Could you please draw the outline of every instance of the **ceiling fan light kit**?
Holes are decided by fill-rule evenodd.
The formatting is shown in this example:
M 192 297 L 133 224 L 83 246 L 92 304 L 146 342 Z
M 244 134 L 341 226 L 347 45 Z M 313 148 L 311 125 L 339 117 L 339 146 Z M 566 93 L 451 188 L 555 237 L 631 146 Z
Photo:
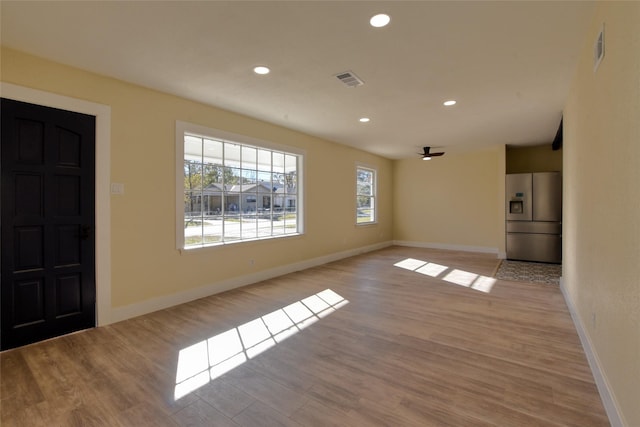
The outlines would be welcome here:
M 431 160 L 432 157 L 437 157 L 442 156 L 446 153 L 442 152 L 436 152 L 434 153 L 430 152 L 431 147 L 427 146 L 423 147 L 423 151 L 424 152 L 419 154 L 421 155 L 423 160 Z

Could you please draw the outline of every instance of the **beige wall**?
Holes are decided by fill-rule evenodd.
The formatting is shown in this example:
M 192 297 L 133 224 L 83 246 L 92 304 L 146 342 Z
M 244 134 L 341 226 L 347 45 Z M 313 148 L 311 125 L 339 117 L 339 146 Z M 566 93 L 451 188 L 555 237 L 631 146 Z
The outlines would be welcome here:
M 377 156 L 215 108 L 62 65 L 3 48 L 1 81 L 111 106 L 111 182 L 125 183 L 125 194 L 111 196 L 111 306 L 115 308 L 139 304 L 150 299 L 168 296 L 203 287 L 215 287 L 219 282 L 338 253 L 358 250 L 392 240 L 392 161 Z M 184 121 L 306 150 L 305 177 L 305 234 L 298 237 L 235 244 L 182 254 L 176 249 L 175 192 L 175 120 Z M 355 175 L 356 161 L 378 168 L 379 206 L 379 223 L 373 226 L 355 227 Z M 252 267 L 249 259 L 256 260 Z
M 507 146 L 506 151 L 506 173 L 520 173 L 549 172 L 562 171 L 563 155 L 563 149 L 553 150 L 550 143 L 549 144 L 532 146 L 516 147 Z
M 441 157 L 425 162 L 418 157 L 394 162 L 394 239 L 401 242 L 494 252 L 504 253 L 504 161 L 504 146 L 497 146 L 492 148 L 473 152 L 450 152 Z
M 563 270 L 564 286 L 584 328 L 619 410 L 628 426 L 640 426 L 640 293 L 640 31 L 640 2 L 600 2 L 587 37 L 565 110 L 564 163 L 564 231 Z M 596 73 L 593 69 L 593 44 L 603 22 L 605 26 L 605 56 Z

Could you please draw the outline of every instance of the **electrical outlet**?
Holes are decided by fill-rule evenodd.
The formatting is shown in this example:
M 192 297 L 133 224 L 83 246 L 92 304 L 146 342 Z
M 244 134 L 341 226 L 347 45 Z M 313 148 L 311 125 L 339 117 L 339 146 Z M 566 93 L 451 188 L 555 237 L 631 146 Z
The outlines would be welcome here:
M 249 264 L 252 268 L 254 265 L 254 259 L 250 259 L 249 262 Z
M 594 312 L 593 311 L 591 317 L 592 329 L 596 330 L 596 313 Z

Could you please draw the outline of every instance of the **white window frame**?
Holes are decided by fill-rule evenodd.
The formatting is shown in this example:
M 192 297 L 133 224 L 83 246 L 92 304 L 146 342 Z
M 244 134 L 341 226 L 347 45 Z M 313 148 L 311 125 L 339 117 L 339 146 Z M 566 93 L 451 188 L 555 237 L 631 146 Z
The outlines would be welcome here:
M 305 151 L 294 147 L 281 145 L 247 136 L 210 128 L 203 126 L 181 121 L 176 121 L 176 234 L 176 246 L 179 251 L 191 251 L 240 243 L 259 240 L 277 239 L 298 236 L 304 233 L 304 173 Z M 296 211 L 297 231 L 292 233 L 258 237 L 211 243 L 194 246 L 185 247 L 184 218 L 185 214 L 184 197 L 184 144 L 185 134 L 203 137 L 234 144 L 275 151 L 297 156 L 297 201 Z
M 365 226 L 375 224 L 377 224 L 378 220 L 378 207 L 377 184 L 378 172 L 377 168 L 373 166 L 360 163 L 356 163 L 354 185 L 355 183 L 355 221 L 357 226 Z M 373 178 L 372 187 L 373 189 L 371 197 L 373 198 L 373 220 L 369 221 L 359 221 L 358 216 L 358 198 L 360 195 L 358 192 L 358 171 L 360 170 L 368 171 L 373 173 Z

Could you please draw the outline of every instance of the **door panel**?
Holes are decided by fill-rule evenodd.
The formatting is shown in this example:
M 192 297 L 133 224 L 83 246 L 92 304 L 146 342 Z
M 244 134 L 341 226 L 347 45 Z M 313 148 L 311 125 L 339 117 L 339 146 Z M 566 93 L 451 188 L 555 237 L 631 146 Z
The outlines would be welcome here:
M 15 184 L 13 189 L 13 195 L 15 202 L 15 208 L 14 215 L 18 217 L 30 216 L 34 216 L 38 217 L 42 216 L 43 210 L 43 187 L 42 176 L 33 174 L 15 174 Z
M 80 189 L 81 187 L 80 178 L 76 176 L 60 176 L 56 175 L 54 188 L 55 194 L 55 215 L 59 217 L 72 216 L 80 215 Z
M 507 233 L 523 233 L 546 234 L 555 234 L 559 235 L 562 234 L 562 224 L 558 222 L 523 221 L 507 221 L 506 229 Z
M 562 241 L 560 235 L 546 234 L 507 233 L 507 259 L 551 263 L 561 263 L 562 259 Z
M 80 274 L 70 274 L 72 275 L 60 276 L 57 279 L 57 285 L 56 292 L 57 298 L 56 315 L 57 317 L 80 313 L 82 309 L 82 293 L 81 278 Z
M 14 255 L 14 270 L 16 273 L 22 271 L 38 269 L 42 269 L 44 265 L 43 234 L 43 227 L 37 226 L 26 226 L 22 227 L 16 227 L 14 231 L 15 252 Z
M 57 251 L 55 253 L 55 266 L 59 267 L 79 264 L 81 259 L 80 255 L 81 247 L 79 239 L 77 238 L 81 232 L 81 228 L 77 225 L 62 225 L 57 227 L 56 238 Z
M 67 166 L 80 167 L 80 155 L 81 136 L 66 129 L 57 128 L 58 133 L 57 137 L 58 145 L 58 164 L 61 166 Z
M 14 117 L 17 137 L 14 141 L 17 146 L 17 162 L 23 164 L 42 164 L 44 160 L 44 123 L 17 117 Z
M 562 221 L 562 177 L 560 172 L 548 172 L 544 173 L 533 173 L 533 188 L 534 194 L 533 207 L 534 211 L 533 216 L 533 221 Z
M 95 237 L 93 233 L 95 221 L 95 117 L 10 100 L 2 99 L 1 203 L 2 225 L 1 245 L 2 250 L 1 321 L 0 349 L 5 349 L 95 326 Z
M 15 282 L 13 292 L 15 300 L 14 304 L 15 310 L 14 328 L 18 328 L 27 325 L 37 323 L 43 323 L 45 319 L 44 293 L 44 282 L 38 277 L 33 279 L 19 280 Z
M 532 221 L 532 178 L 531 174 L 506 174 L 506 219 L 510 221 Z

